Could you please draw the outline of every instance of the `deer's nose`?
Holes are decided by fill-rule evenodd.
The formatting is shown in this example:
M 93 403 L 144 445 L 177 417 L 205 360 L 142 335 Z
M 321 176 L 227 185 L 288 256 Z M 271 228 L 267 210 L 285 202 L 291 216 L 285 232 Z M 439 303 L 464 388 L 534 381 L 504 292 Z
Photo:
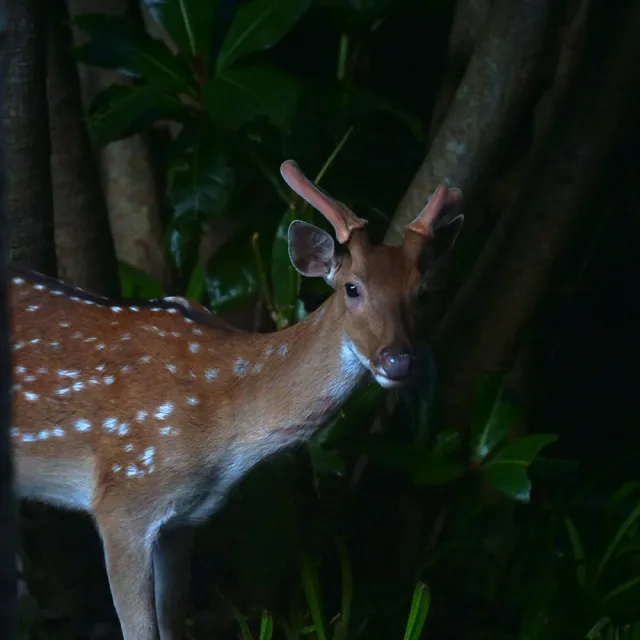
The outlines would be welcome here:
M 414 358 L 412 350 L 408 347 L 404 345 L 397 345 L 388 347 L 382 350 L 379 355 L 379 363 L 385 375 L 393 380 L 403 380 L 409 376 Z

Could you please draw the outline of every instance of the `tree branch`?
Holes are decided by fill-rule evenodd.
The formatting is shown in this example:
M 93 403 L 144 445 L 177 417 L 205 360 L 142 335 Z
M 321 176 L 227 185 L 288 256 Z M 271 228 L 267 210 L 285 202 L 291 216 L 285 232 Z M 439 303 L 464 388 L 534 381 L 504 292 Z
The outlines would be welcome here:
M 543 50 L 551 24 L 551 18 L 564 5 L 556 0 L 496 0 L 465 74 L 458 88 L 452 105 L 425 159 L 396 210 L 385 238 L 386 242 L 396 244 L 402 238 L 404 227 L 414 218 L 441 181 L 460 187 L 467 198 L 475 187 L 486 166 L 490 165 L 501 142 L 513 127 L 535 83 L 539 57 Z
M 603 46 L 601 33 L 595 34 L 546 140 L 532 174 L 526 179 L 513 207 L 497 224 L 481 258 L 452 305 L 433 333 L 433 342 L 440 363 L 446 404 L 455 412 L 468 402 L 472 382 L 483 372 L 505 370 L 511 363 L 521 335 L 551 278 L 553 268 L 579 213 L 587 208 L 599 186 L 601 169 L 614 147 L 617 132 L 628 105 L 628 98 L 634 87 L 634 76 L 640 49 L 637 33 L 640 28 L 640 5 L 631 1 L 632 8 L 618 8 L 608 33 L 612 34 L 608 50 Z M 605 14 L 611 8 L 604 2 L 599 13 Z M 592 19 L 600 24 L 606 16 L 597 14 Z

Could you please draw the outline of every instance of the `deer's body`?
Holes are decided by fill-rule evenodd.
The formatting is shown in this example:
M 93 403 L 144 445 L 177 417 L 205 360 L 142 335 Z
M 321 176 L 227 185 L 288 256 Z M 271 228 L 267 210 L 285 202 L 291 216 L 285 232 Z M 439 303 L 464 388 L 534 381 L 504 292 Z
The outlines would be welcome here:
M 343 402 L 367 371 L 335 331 L 338 310 L 332 297 L 297 326 L 272 334 L 248 333 L 225 327 L 220 320 L 214 325 L 182 305 L 150 301 L 146 306 L 107 302 L 33 274 L 15 272 L 11 287 L 14 360 L 14 442 L 17 464 L 17 485 L 21 495 L 69 508 L 98 512 L 103 493 L 123 493 L 130 500 L 139 494 L 145 510 L 154 509 L 154 520 L 198 521 L 207 517 L 235 480 L 264 457 L 311 435 Z M 148 504 L 150 491 L 163 493 Z M 49 475 L 45 470 L 49 460 L 54 468 Z M 300 340 L 310 332 L 314 340 Z
M 92 513 L 103 542 L 111 589 L 125 640 L 166 640 L 179 638 L 190 538 L 189 527 L 211 515 L 235 483 L 263 458 L 304 440 L 325 423 L 369 373 L 385 388 L 402 384 L 410 371 L 410 310 L 421 275 L 416 266 L 421 221 L 427 217 L 431 226 L 446 199 L 446 188 L 414 223 L 415 238 L 404 247 L 369 246 L 361 229 L 364 222 L 308 184 L 292 162 L 282 172 L 289 183 L 329 218 L 341 243 L 349 243 L 351 256 L 336 256 L 331 236 L 313 226 L 294 222 L 290 230 L 290 255 L 295 267 L 304 275 L 322 277 L 347 293 L 337 292 L 304 320 L 291 328 L 268 334 L 242 332 L 231 327 L 198 305 L 179 299 L 114 303 L 31 272 L 13 271 L 11 286 L 14 399 L 12 438 L 16 463 L 16 486 L 21 497 Z

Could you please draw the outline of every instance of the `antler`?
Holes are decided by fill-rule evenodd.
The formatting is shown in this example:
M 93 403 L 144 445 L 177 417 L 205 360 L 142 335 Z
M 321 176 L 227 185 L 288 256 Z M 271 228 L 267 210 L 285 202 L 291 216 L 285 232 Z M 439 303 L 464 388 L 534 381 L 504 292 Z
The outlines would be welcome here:
M 334 228 L 337 241 L 342 244 L 348 242 L 353 231 L 364 228 L 368 222 L 357 216 L 344 204 L 334 199 L 307 178 L 301 171 L 297 163 L 292 160 L 287 160 L 281 166 L 281 175 L 286 182 L 296 193 L 324 215 Z
M 446 185 L 440 184 L 437 188 L 433 196 L 429 198 L 428 203 L 412 223 L 407 225 L 406 229 L 428 238 L 433 236 L 434 227 L 435 223 L 441 212 L 446 207 L 458 203 L 462 198 L 462 193 L 460 189 L 456 188 L 448 189 Z

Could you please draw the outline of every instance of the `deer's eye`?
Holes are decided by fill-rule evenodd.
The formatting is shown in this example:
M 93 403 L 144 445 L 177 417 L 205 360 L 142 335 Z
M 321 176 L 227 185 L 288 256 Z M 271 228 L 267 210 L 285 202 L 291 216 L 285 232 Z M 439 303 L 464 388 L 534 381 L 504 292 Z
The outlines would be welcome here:
M 357 286 L 352 283 L 347 283 L 345 286 L 347 295 L 348 297 L 353 298 L 359 297 L 360 294 L 358 289 Z

